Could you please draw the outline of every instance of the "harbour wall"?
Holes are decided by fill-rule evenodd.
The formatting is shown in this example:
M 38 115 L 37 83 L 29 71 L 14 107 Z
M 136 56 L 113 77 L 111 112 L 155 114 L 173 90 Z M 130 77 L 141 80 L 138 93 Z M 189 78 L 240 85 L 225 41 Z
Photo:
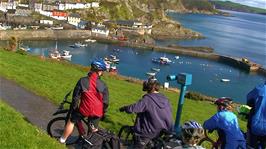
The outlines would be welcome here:
M 20 40 L 52 40 L 71 39 L 76 39 L 87 38 L 91 36 L 91 31 L 87 30 L 53 30 L 50 29 L 46 30 L 10 30 L 0 31 L 0 40 L 8 40 L 12 37 L 15 37 Z

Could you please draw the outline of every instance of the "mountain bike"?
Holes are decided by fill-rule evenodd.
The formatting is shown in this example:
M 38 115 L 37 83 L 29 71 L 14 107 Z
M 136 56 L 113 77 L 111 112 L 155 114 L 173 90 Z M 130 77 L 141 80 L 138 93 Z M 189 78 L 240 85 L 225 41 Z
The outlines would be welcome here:
M 82 120 L 76 124 L 73 132 L 66 141 L 66 145 L 79 144 L 80 144 L 82 149 L 85 148 L 91 148 L 94 146 L 101 146 L 101 148 L 108 149 L 112 149 L 111 145 L 108 143 L 110 140 L 112 136 L 112 134 L 103 129 L 99 128 L 100 129 L 96 132 L 90 132 L 88 128 L 89 124 L 88 120 L 84 118 L 82 118 Z M 52 137 L 58 139 L 61 137 L 64 131 L 65 126 L 70 116 L 71 112 L 69 108 L 64 108 L 65 103 L 70 105 L 72 103 L 68 101 L 68 97 L 70 96 L 71 92 L 70 90 L 65 96 L 63 100 L 59 106 L 57 110 L 53 115 L 58 117 L 56 117 L 49 121 L 48 125 L 47 126 L 47 133 Z M 87 127 L 82 127 L 85 125 Z

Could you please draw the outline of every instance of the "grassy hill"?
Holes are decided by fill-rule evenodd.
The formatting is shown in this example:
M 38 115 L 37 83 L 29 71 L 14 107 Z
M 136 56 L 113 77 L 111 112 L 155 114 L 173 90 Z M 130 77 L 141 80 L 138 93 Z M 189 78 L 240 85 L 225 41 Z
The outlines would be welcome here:
M 211 1 L 212 4 L 215 5 L 216 9 L 219 9 L 230 10 L 243 12 L 252 13 L 262 14 L 266 15 L 266 9 L 259 8 L 253 7 L 248 6 L 237 3 L 232 2 L 228 1 L 218 1 L 214 0 L 216 1 Z
M 54 148 L 59 149 L 63 149 L 67 148 L 60 144 L 55 140 L 51 138 L 44 132 L 35 126 L 34 126 L 26 121 L 24 116 L 19 113 L 0 99 L 0 109 L 1 113 L 0 118 L 0 145 L 2 149 L 25 149 L 34 148 L 39 149 L 37 148 L 48 149 Z
M 0 50 L 0 76 L 13 80 L 22 86 L 36 93 L 37 95 L 44 96 L 56 104 L 59 104 L 62 100 L 65 94 L 75 86 L 77 80 L 81 77 L 86 75 L 89 69 L 89 68 L 78 65 L 74 65 L 66 62 L 60 62 L 49 59 L 43 59 L 39 57 L 30 55 L 24 55 L 17 53 Z M 119 107 L 136 102 L 144 94 L 141 83 L 134 82 L 130 78 L 118 76 L 114 76 L 107 73 L 101 78 L 108 84 L 110 95 L 110 105 L 104 122 L 101 122 L 101 126 L 114 131 L 117 133 L 122 125 L 133 125 L 132 117 L 133 119 L 134 117 L 133 113 L 131 115 L 119 112 Z M 186 99 L 184 104 L 181 122 L 192 119 L 202 123 L 216 112 L 216 108 L 213 104 L 209 102 Z M 177 100 L 179 96 L 178 92 L 169 91 L 161 89 L 162 91 L 169 99 L 172 105 L 173 117 L 175 120 L 175 115 L 177 108 Z M 245 130 L 246 122 L 240 121 L 241 128 Z

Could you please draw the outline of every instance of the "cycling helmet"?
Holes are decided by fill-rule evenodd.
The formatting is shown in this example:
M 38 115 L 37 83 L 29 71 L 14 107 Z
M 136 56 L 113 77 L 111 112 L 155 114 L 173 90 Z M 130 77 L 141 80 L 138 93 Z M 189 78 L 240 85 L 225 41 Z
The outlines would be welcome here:
M 159 91 L 157 90 L 159 90 L 159 86 L 160 84 L 158 80 L 153 76 L 149 78 L 147 79 L 149 80 L 144 81 L 143 84 L 143 91 L 149 91 L 147 92 L 151 91 L 155 86 L 155 90 Z
M 195 121 L 191 120 L 186 122 L 185 122 L 181 128 L 182 132 L 182 138 L 187 141 L 191 140 L 198 141 L 204 136 L 204 130 L 200 123 L 199 123 Z
M 227 108 L 232 105 L 233 101 L 230 97 L 220 97 L 222 98 L 217 98 L 219 99 L 215 100 L 214 104 L 216 104 L 220 110 Z
M 93 62 L 92 60 L 91 66 L 92 70 L 101 71 L 106 71 L 106 65 L 104 61 L 100 60 L 94 60 Z

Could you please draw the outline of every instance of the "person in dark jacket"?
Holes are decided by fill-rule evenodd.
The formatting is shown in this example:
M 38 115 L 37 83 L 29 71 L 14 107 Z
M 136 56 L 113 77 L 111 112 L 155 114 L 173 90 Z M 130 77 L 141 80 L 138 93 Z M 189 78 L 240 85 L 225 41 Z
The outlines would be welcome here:
M 247 105 L 248 105 L 253 108 L 250 111 L 247 127 L 248 127 L 247 135 L 248 137 L 248 143 L 251 147 L 256 148 L 258 148 L 261 144 L 261 148 L 266 148 L 266 81 L 262 84 L 258 85 L 247 94 Z
M 106 66 L 104 62 L 100 60 L 96 60 L 91 63 L 91 70 L 88 74 L 88 76 L 80 78 L 75 87 L 73 94 L 72 104 L 71 105 L 70 110 L 72 110 L 70 117 L 65 127 L 64 134 L 60 137 L 59 141 L 60 143 L 64 143 L 72 132 L 74 128 L 74 124 L 77 123 L 79 126 L 81 123 L 81 119 L 85 117 L 88 117 L 89 124 L 89 128 L 91 132 L 95 132 L 98 131 L 98 125 L 99 121 L 103 118 L 105 113 L 106 113 L 108 105 L 108 98 L 109 94 L 108 89 L 104 82 L 100 79 L 100 77 L 106 69 Z
M 130 105 L 122 107 L 119 109 L 122 113 L 124 111 L 127 113 L 136 113 L 137 115 L 135 122 L 134 129 L 135 134 L 134 143 L 134 148 L 142 149 L 143 148 L 150 142 L 150 140 L 158 136 L 162 130 L 166 130 L 171 131 L 173 127 L 173 124 L 171 108 L 170 104 L 168 100 L 163 94 L 159 93 L 160 84 L 153 76 L 146 81 L 144 81 L 143 86 L 143 91 L 147 91 L 147 95 L 146 93 L 137 103 Z

